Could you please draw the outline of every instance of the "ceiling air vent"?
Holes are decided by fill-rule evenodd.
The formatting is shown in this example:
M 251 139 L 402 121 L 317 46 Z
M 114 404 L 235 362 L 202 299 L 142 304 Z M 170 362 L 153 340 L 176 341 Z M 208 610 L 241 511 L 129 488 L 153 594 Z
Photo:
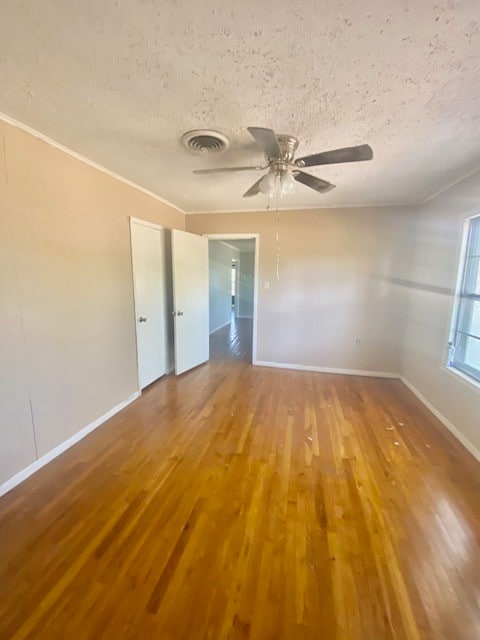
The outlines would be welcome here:
M 229 145 L 229 140 L 225 135 L 219 132 L 210 130 L 195 130 L 185 133 L 182 137 L 182 142 L 186 148 L 197 153 L 216 153 L 225 150 Z

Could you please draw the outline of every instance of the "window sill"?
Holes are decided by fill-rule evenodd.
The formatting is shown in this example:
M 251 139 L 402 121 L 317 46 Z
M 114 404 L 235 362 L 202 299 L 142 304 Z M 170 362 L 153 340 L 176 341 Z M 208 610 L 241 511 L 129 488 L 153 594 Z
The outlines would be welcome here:
M 449 374 L 453 376 L 458 380 L 464 384 L 468 385 L 470 389 L 480 393 L 480 382 L 477 381 L 453 366 L 443 365 L 443 369 Z

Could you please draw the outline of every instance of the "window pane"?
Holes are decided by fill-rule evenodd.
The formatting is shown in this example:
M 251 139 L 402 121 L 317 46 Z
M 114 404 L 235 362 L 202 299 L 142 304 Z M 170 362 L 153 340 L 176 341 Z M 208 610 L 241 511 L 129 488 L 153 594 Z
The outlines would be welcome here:
M 480 371 L 480 339 L 469 337 L 467 337 L 465 343 L 465 350 L 464 361 L 467 365 Z
M 480 216 L 473 219 L 470 224 L 470 235 L 468 251 L 469 255 L 480 255 Z
M 459 305 L 459 309 L 457 326 L 457 330 L 461 332 L 466 334 L 470 333 L 470 329 L 472 316 L 473 312 L 473 300 L 469 298 L 461 298 Z
M 468 256 L 466 260 L 464 281 L 463 288 L 463 293 L 472 294 L 480 294 L 480 256 L 476 257 L 470 257 Z
M 480 338 L 480 301 L 476 300 L 472 302 L 472 309 L 470 325 L 470 329 L 469 333 L 474 335 Z M 479 365 L 480 367 L 480 362 Z
M 236 280 L 236 267 L 235 263 L 232 263 L 231 274 L 231 293 L 232 297 L 235 296 Z
M 465 334 L 472 334 L 480 338 L 480 301 L 471 299 L 463 299 L 460 306 L 458 323 L 457 328 L 458 331 Z
M 474 289 L 473 293 L 480 295 L 480 258 L 478 258 L 477 261 L 477 269 L 476 280 L 474 285 Z

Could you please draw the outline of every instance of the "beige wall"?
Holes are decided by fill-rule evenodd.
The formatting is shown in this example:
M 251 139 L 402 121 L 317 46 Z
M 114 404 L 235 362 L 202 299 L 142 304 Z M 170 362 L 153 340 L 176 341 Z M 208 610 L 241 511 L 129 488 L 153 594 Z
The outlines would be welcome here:
M 453 298 L 459 265 L 462 236 L 465 218 L 480 212 L 480 171 L 474 175 L 442 193 L 417 210 L 412 231 L 414 242 L 414 254 L 408 279 L 404 284 L 407 295 L 407 319 L 402 370 L 406 379 L 444 416 L 480 451 L 480 388 L 454 374 L 444 366 L 453 302 Z
M 413 213 L 407 208 L 354 208 L 281 212 L 278 226 L 274 212 L 209 214 L 187 215 L 186 220 L 187 230 L 197 233 L 259 233 L 258 361 L 328 368 L 399 373 L 404 322 L 404 288 L 397 283 L 404 276 L 410 244 L 407 221 Z M 279 235 L 279 279 L 276 274 L 277 256 L 276 231 Z
M 2 431 L 0 454 L 0 483 L 71 436 L 137 391 L 135 327 L 130 249 L 129 216 L 133 215 L 168 227 L 185 228 L 183 214 L 9 124 L 0 121 L 0 275 L 2 314 L 0 374 L 0 423 Z

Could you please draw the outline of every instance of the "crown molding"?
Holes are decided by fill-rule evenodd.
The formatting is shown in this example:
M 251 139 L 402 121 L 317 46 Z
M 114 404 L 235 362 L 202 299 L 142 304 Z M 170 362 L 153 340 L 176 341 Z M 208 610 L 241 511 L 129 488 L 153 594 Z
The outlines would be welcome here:
M 44 134 L 21 122 L 1 112 L 0 113 L 0 120 L 10 125 L 20 129 L 53 147 L 67 154 L 101 172 L 141 192 L 175 210 L 185 215 L 185 211 L 173 203 L 153 192 L 139 185 L 91 160 Z
M 372 208 L 376 209 L 397 207 L 402 208 L 410 208 L 420 203 L 397 203 L 371 204 L 347 204 L 315 206 L 305 206 L 283 207 L 278 209 L 278 213 L 286 212 L 321 211 L 327 209 L 344 209 L 367 208 Z M 219 214 L 241 213 L 245 214 L 249 213 L 253 214 L 264 213 L 276 213 L 276 208 L 272 207 L 269 209 L 264 208 L 254 209 L 233 209 L 213 210 L 186 211 L 185 216 L 194 215 Z

